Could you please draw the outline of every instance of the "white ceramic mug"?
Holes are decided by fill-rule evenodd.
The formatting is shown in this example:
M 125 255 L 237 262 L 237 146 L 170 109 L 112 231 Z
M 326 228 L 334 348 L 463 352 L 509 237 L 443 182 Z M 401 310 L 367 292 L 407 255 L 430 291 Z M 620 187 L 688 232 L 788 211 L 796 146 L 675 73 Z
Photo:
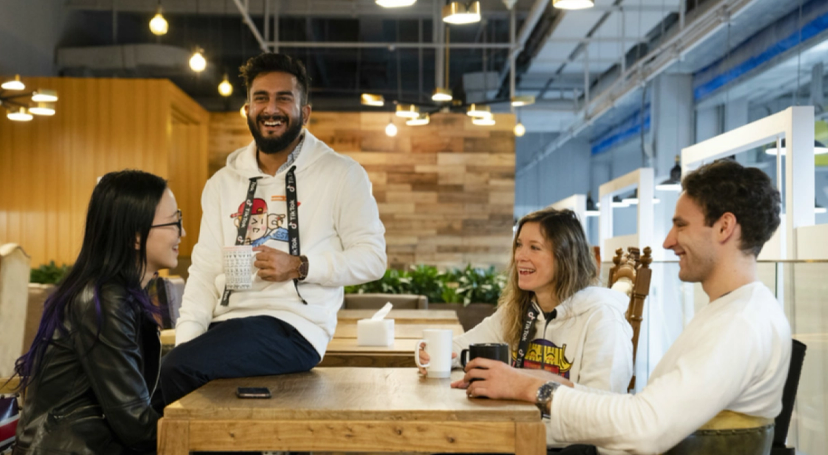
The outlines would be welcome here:
M 416 343 L 415 348 L 415 362 L 418 367 L 427 368 L 427 378 L 448 378 L 451 373 L 451 359 L 453 344 L 453 331 L 449 329 L 425 329 L 423 332 L 423 338 Z M 419 358 L 419 352 L 420 348 L 423 343 L 425 352 L 429 355 L 429 363 L 425 364 L 421 364 Z
M 225 284 L 227 289 L 235 291 L 248 290 L 252 288 L 252 284 L 256 274 L 253 264 L 255 260 L 255 253 L 250 245 L 241 245 L 239 246 L 226 246 L 222 248 L 223 260 L 223 267 L 226 281 Z

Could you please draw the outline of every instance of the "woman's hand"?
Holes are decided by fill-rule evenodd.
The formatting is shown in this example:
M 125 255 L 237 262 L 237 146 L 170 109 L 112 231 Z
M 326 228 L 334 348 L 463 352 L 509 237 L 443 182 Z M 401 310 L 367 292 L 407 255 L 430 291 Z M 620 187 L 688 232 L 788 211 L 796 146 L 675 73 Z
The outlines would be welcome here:
M 424 349 L 425 343 L 421 342 L 418 346 L 418 350 L 419 364 L 424 364 L 422 365 L 428 364 L 430 360 L 430 356 L 426 353 Z M 418 367 L 419 374 L 423 376 L 427 376 L 427 371 L 426 367 Z M 452 352 L 451 357 L 453 359 L 457 357 L 457 353 Z
M 464 378 L 451 384 L 452 388 L 463 388 L 467 390 L 468 397 L 487 397 L 493 399 L 509 399 L 530 402 L 535 402 L 537 390 L 540 386 L 549 381 L 555 381 L 570 387 L 575 387 L 572 382 L 562 377 L 548 373 L 541 375 L 529 370 L 516 369 L 500 361 L 482 358 L 476 358 L 467 364 Z

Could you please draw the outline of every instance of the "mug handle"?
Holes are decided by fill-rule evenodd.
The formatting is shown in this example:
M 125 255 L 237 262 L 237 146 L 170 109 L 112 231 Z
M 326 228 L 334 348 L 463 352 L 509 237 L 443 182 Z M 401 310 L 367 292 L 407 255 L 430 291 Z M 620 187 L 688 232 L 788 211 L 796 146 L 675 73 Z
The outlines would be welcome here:
M 421 364 L 419 360 L 419 350 L 421 349 L 421 345 L 426 344 L 426 340 L 422 339 L 417 341 L 415 345 L 415 352 L 414 350 L 415 362 L 416 366 L 422 368 L 426 368 L 430 366 L 430 362 L 425 364 Z
M 469 351 L 469 349 L 464 349 L 461 351 L 460 358 L 461 364 L 465 369 L 466 364 L 468 363 L 468 359 L 467 359 Z

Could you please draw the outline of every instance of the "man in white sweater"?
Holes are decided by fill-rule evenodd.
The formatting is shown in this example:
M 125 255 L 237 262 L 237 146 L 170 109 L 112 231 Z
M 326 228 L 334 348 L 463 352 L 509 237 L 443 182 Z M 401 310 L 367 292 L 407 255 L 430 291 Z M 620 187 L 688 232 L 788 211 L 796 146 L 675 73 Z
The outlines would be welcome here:
M 255 141 L 229 155 L 225 166 L 207 181 L 202 197 L 203 213 L 199 239 L 194 251 L 176 329 L 176 346 L 162 364 L 160 386 L 167 405 L 213 379 L 290 373 L 309 370 L 320 361 L 335 330 L 337 313 L 343 298 L 343 286 L 378 280 L 386 269 L 384 230 L 366 171 L 355 161 L 335 152 L 305 129 L 310 116 L 308 77 L 302 63 L 282 54 L 263 54 L 250 59 L 241 69 L 248 91 L 247 122 Z M 250 290 L 227 292 L 222 264 L 222 247 L 250 244 L 256 253 L 255 266 L 258 271 Z
M 780 196 L 764 173 L 754 168 L 745 168 L 733 161 L 723 160 L 702 167 L 684 177 L 683 191 L 677 203 L 672 227 L 663 245 L 679 256 L 680 280 L 700 283 L 711 301 L 692 320 L 655 368 L 646 387 L 635 395 L 617 394 L 591 389 L 554 375 L 540 378 L 487 359 L 476 359 L 468 364 L 464 381 L 479 378 L 467 387 L 468 395 L 523 400 L 537 403 L 550 418 L 548 431 L 556 441 L 592 444 L 604 449 L 643 454 L 661 453 L 674 446 L 723 410 L 769 419 L 775 418 L 781 410 L 781 399 L 790 361 L 791 343 L 790 327 L 780 305 L 770 291 L 757 280 L 756 257 L 779 225 Z

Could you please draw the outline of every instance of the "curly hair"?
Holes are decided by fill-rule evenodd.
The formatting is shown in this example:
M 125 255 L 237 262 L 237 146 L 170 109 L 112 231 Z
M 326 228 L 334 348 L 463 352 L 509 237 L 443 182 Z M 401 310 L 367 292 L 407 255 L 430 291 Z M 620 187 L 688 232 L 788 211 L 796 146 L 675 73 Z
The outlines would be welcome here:
M 772 184 L 771 179 L 759 169 L 746 167 L 730 159 L 726 159 L 713 162 L 687 174 L 682 181 L 682 186 L 686 195 L 699 205 L 704 213 L 707 226 L 711 226 L 726 213 L 732 213 L 741 227 L 741 238 L 740 249 L 747 254 L 758 256 L 763 246 L 772 236 L 780 224 L 780 193 Z
M 554 275 L 552 279 L 556 296 L 559 302 L 563 302 L 579 291 L 597 282 L 598 272 L 594 257 L 591 253 L 582 225 L 573 211 L 547 208 L 527 214 L 519 222 L 513 242 L 506 286 L 498 302 L 498 306 L 504 306 L 506 313 L 503 327 L 506 338 L 512 347 L 516 348 L 520 340 L 523 318 L 534 297 L 534 293 L 520 289 L 518 282 L 518 272 L 515 261 L 515 253 L 517 246 L 517 240 L 524 225 L 531 222 L 539 223 L 543 237 L 551 244 L 554 264 Z
M 301 103 L 304 107 L 308 102 L 310 81 L 305 67 L 302 62 L 287 55 L 275 53 L 264 53 L 251 58 L 240 68 L 240 75 L 245 83 L 248 95 L 253 82 L 258 75 L 274 72 L 284 72 L 293 75 L 296 79 L 301 91 Z

